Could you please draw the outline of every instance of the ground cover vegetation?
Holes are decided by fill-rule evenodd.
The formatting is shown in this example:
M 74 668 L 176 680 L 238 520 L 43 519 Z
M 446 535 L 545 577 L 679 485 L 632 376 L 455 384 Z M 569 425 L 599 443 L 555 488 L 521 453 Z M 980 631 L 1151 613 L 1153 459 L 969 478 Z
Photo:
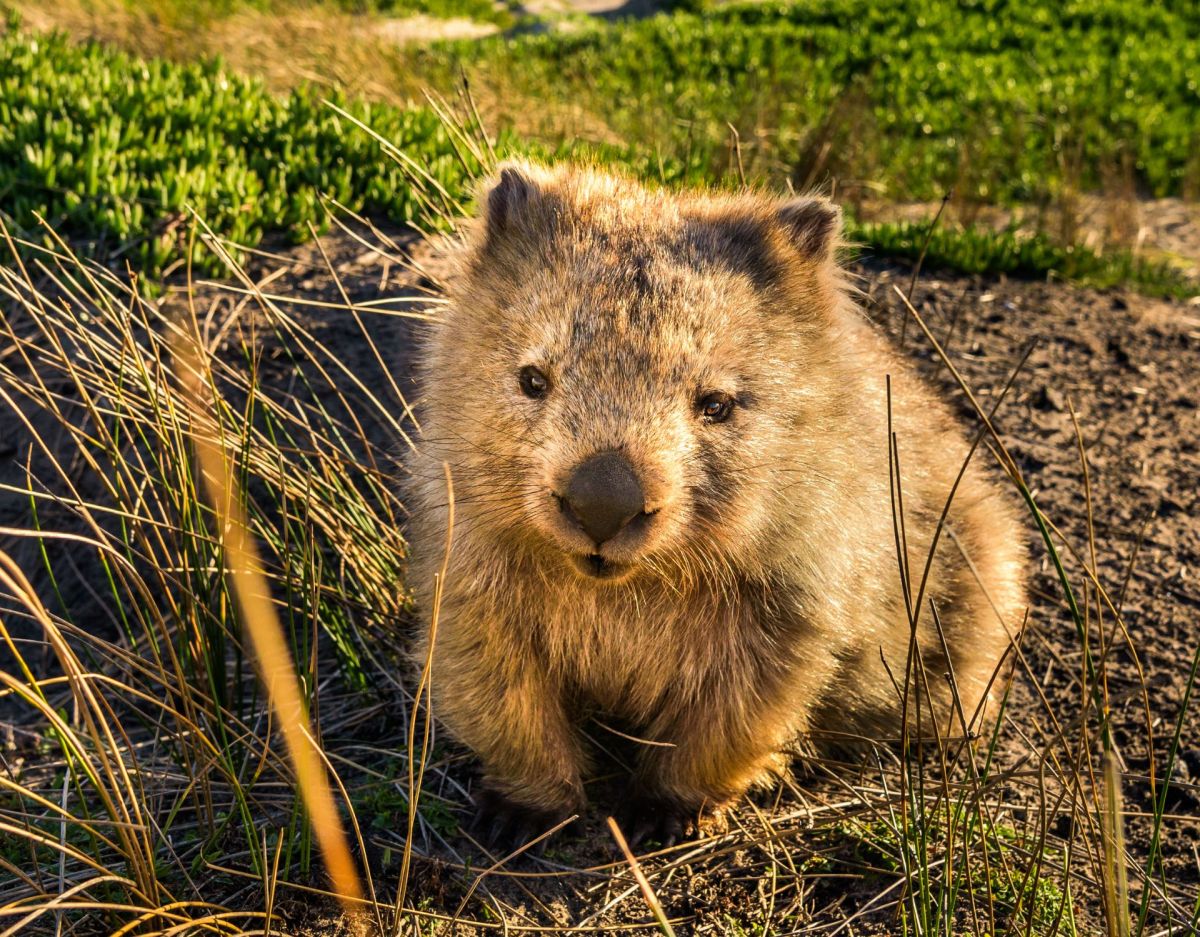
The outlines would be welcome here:
M 421 209 L 399 166 L 382 155 L 379 142 L 352 122 L 358 120 L 418 161 L 443 190 L 462 198 L 464 171 L 443 124 L 430 108 L 402 109 L 355 101 L 302 86 L 283 99 L 271 96 L 257 80 L 233 74 L 218 61 L 180 65 L 161 60 L 142 60 L 96 45 L 75 46 L 64 35 L 26 36 L 11 28 L 0 42 L 0 188 L 5 219 L 17 231 L 35 231 L 42 217 L 62 236 L 91 247 L 95 256 L 124 257 L 137 269 L 154 276 L 182 258 L 180 221 L 186 209 L 198 213 L 216 230 L 237 243 L 254 247 L 268 230 L 306 238 L 309 226 L 326 224 L 320 198 L 401 223 L 413 221 Z
M 851 189 L 870 185 L 892 199 L 931 200 L 953 188 L 963 198 L 985 202 L 1037 202 L 1057 198 L 1070 189 L 1099 189 L 1119 178 L 1154 196 L 1196 193 L 1200 180 L 1196 115 L 1200 100 L 1200 14 L 1185 5 L 1121 1 L 1051 4 L 1035 0 L 912 0 L 883 4 L 862 0 L 801 0 L 788 3 L 727 4 L 699 14 L 684 12 L 587 28 L 451 44 L 446 50 L 481 70 L 481 84 L 500 79 L 558 102 L 572 101 L 601 116 L 618 134 L 674 155 L 700 151 L 711 174 L 724 174 L 730 162 L 730 123 L 739 130 L 744 171 L 787 178 L 799 188 L 818 183 L 831 170 Z
M 819 12 L 804 4 L 793 7 L 724 7 L 705 17 L 684 13 L 570 32 L 459 42 L 404 54 L 420 74 L 452 94 L 459 69 L 466 68 L 494 96 L 519 81 L 514 101 L 540 100 L 552 116 L 566 100 L 581 102 L 619 132 L 615 139 L 571 140 L 546 128 L 522 140 L 506 129 L 494 143 L 498 150 L 602 160 L 667 184 L 761 184 L 807 188 L 834 179 L 851 212 L 849 237 L 869 249 L 969 271 L 1059 276 L 1100 285 L 1127 283 L 1160 295 L 1191 295 L 1198 289 L 1163 259 L 1135 255 L 1126 245 L 1099 250 L 1043 233 L 917 222 L 855 221 L 853 180 L 869 179 L 891 198 L 922 198 L 954 190 L 962 200 L 1056 202 L 1081 187 L 1100 185 L 1121 167 L 1129 184 L 1174 194 L 1192 187 L 1197 167 L 1187 110 L 1197 98 L 1186 77 L 1197 44 L 1184 42 L 1195 23 L 1162 12 L 1165 36 L 1182 36 L 1177 55 L 1136 45 L 1118 58 L 1131 83 L 1097 98 L 1100 82 L 1079 79 L 1106 59 L 1098 40 L 1071 42 L 1061 36 L 1116 36 L 1126 20 L 1080 17 L 1073 25 L 1048 21 L 1031 6 L 1011 36 L 969 15 L 959 42 L 937 45 L 929 38 L 948 28 L 949 11 L 904 42 L 916 46 L 899 61 L 878 43 L 913 25 L 901 15 L 880 22 L 865 6 Z M 35 212 L 64 232 L 155 275 L 181 256 L 175 235 L 185 206 L 197 211 L 221 234 L 251 246 L 272 229 L 302 237 L 323 218 L 317 202 L 326 195 L 353 210 L 409 222 L 417 211 L 393 166 L 381 161 L 379 141 L 334 110 L 339 107 L 429 170 L 451 201 L 466 204 L 464 166 L 432 108 L 368 102 L 304 82 L 280 97 L 215 60 L 186 64 L 132 57 L 96 44 L 72 45 L 64 36 L 23 33 L 13 17 L 3 39 L 2 209 L 16 230 L 36 230 Z M 1018 65 L 1044 59 L 1058 63 L 1036 83 Z M 870 100 L 853 91 L 854 84 L 894 90 Z M 858 40 L 838 27 L 847 21 L 869 24 Z

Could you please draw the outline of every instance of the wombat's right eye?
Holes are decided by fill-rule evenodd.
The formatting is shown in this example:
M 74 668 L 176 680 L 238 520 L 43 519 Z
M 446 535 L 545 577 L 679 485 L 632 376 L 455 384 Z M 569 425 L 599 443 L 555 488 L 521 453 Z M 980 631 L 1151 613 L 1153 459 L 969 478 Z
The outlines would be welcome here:
M 535 399 L 540 399 L 548 393 L 549 387 L 548 378 L 537 368 L 533 366 L 525 366 L 519 373 L 519 381 L 522 392 L 528 397 Z

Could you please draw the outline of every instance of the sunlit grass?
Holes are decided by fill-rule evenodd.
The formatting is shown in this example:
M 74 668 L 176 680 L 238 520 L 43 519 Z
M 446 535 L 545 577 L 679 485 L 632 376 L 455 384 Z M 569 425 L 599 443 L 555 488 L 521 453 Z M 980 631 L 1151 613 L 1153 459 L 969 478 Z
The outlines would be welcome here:
M 69 679 L 71 717 L 54 715 L 40 730 L 60 754 L 45 770 L 65 773 L 60 800 L 75 800 L 82 814 L 61 816 L 55 825 L 80 822 L 89 851 L 58 849 L 59 875 L 48 883 L 39 877 L 57 842 L 31 823 L 25 833 L 37 840 L 22 878 L 49 899 L 91 862 L 127 870 L 106 881 L 123 896 L 99 913 L 115 924 L 178 900 L 175 893 L 217 853 L 236 854 L 260 877 L 312 874 L 311 812 L 286 794 L 297 782 L 255 683 L 249 661 L 270 659 L 246 644 L 233 583 L 247 564 L 244 544 L 232 558 L 228 539 L 243 512 L 282 611 L 303 694 L 280 711 L 319 712 L 324 668 L 340 667 L 349 685 L 365 690 L 365 671 L 397 666 L 377 637 L 361 631 L 404 616 L 402 511 L 393 493 L 394 456 L 361 431 L 363 401 L 352 414 L 343 390 L 328 381 L 337 359 L 287 313 L 260 298 L 256 313 L 262 320 L 232 334 L 222 357 L 187 301 L 158 304 L 143 298 L 136 284 L 73 258 L 61 244 L 58 251 L 33 251 L 31 263 L 0 269 L 5 302 L 0 324 L 11 351 L 0 369 L 6 420 L 21 421 L 32 451 L 25 491 L 32 503 L 66 505 L 74 519 L 70 534 L 30 529 L 18 537 L 72 536 L 75 549 L 93 556 L 109 619 L 75 623 L 70 606 L 51 616 L 26 582 L 9 583 L 13 619 L 35 621 Z M 49 718 L 61 707 L 59 678 L 30 666 L 20 644 L 9 640 L 23 683 L 7 689 Z M 217 512 L 201 492 L 193 452 L 199 450 L 226 452 L 238 481 Z M 300 393 L 260 379 L 268 346 L 287 349 Z M 192 380 L 203 380 L 205 408 L 199 411 L 174 349 L 198 342 Z M 89 819 L 98 807 L 114 829 L 100 840 Z M 382 419 L 395 427 L 392 406 L 374 398 Z M 194 914 L 185 902 L 162 922 Z M 49 567 L 45 574 L 57 584 L 64 573 Z M 106 663 L 103 675 L 80 662 Z

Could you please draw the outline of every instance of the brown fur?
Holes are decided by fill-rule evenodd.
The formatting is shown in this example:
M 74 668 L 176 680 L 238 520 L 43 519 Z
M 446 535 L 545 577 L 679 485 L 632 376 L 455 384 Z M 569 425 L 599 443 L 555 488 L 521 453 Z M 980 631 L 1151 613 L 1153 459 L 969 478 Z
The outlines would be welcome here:
M 442 461 L 453 471 L 456 523 L 431 670 L 435 715 L 481 758 L 488 784 L 511 802 L 555 813 L 579 808 L 588 759 L 578 731 L 582 715 L 603 711 L 662 745 L 643 748 L 637 771 L 643 795 L 694 810 L 721 806 L 787 764 L 783 752 L 815 736 L 896 738 L 903 709 L 894 682 L 904 684 L 911 628 L 899 572 L 890 493 L 885 376 L 891 375 L 909 565 L 915 594 L 935 527 L 969 447 L 950 412 L 855 308 L 836 265 L 837 211 L 821 198 L 780 202 L 756 195 L 670 194 L 598 170 L 510 165 L 483 190 L 484 215 L 470 231 L 448 306 L 432 327 L 422 367 L 423 454 L 413 461 L 412 583 L 427 617 L 448 523 Z M 943 674 L 952 670 L 968 721 L 973 717 L 1024 609 L 1022 535 L 1007 497 L 974 462 L 959 483 L 929 577 L 916 634 L 942 732 L 960 729 Z M 641 541 L 612 547 L 612 559 L 629 563 L 624 577 L 600 582 L 581 573 L 570 557 L 589 551 L 580 534 L 564 525 L 553 496 L 572 467 L 594 452 L 621 449 L 639 470 L 653 519 Z M 707 424 L 696 415 L 696 396 L 716 388 L 739 401 L 727 423 Z M 530 363 L 547 372 L 552 390 L 543 401 L 522 396 L 516 375 Z

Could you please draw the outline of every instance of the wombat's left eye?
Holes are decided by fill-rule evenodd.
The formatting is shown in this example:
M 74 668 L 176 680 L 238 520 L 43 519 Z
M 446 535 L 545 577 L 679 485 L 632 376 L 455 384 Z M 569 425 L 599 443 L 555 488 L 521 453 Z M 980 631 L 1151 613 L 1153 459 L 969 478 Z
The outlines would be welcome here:
M 549 387 L 549 381 L 545 374 L 533 366 L 525 366 L 518 374 L 521 391 L 528 397 L 535 399 L 540 399 L 548 393 Z
M 714 423 L 722 422 L 728 419 L 734 405 L 734 397 L 722 392 L 711 392 L 701 396 L 697 402 L 697 407 L 701 415 L 706 421 Z

